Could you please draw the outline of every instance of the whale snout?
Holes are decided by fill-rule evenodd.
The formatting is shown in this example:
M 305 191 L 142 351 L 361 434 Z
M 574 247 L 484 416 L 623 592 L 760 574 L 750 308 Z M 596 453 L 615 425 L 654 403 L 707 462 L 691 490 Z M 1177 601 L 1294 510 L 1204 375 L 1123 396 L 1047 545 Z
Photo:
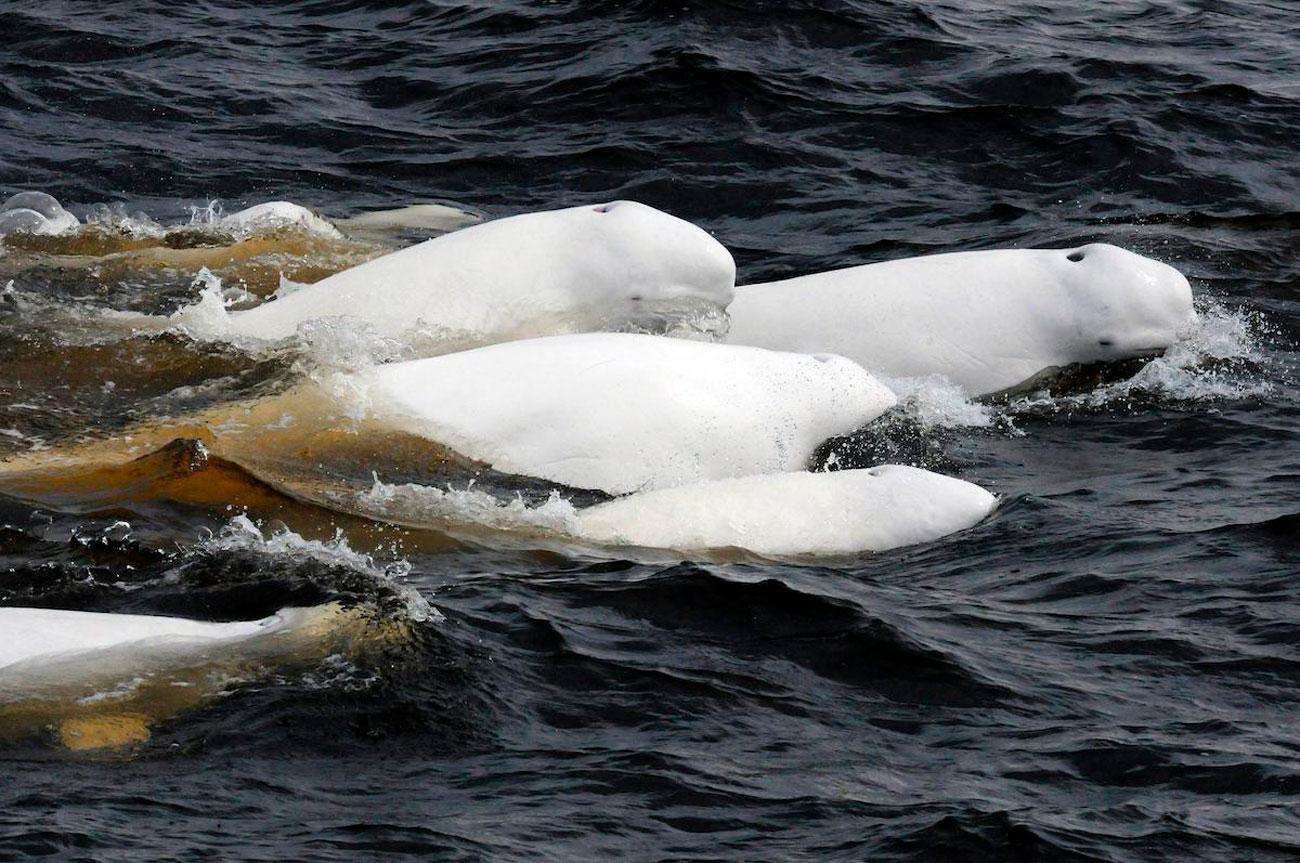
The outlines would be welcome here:
M 594 205 L 590 209 L 596 219 L 609 220 L 610 229 L 623 235 L 636 260 L 645 261 L 644 271 L 657 274 L 641 293 L 645 299 L 679 299 L 685 297 L 701 297 L 726 305 L 734 298 L 736 267 L 732 255 L 721 243 L 701 227 L 650 206 L 632 200 L 617 200 Z
M 1187 278 L 1177 269 L 1160 261 L 1105 243 L 1096 243 L 1058 251 L 1066 271 L 1088 296 L 1097 316 L 1094 334 L 1096 347 L 1109 356 L 1136 356 L 1160 353 L 1172 344 L 1196 322 L 1191 286 Z

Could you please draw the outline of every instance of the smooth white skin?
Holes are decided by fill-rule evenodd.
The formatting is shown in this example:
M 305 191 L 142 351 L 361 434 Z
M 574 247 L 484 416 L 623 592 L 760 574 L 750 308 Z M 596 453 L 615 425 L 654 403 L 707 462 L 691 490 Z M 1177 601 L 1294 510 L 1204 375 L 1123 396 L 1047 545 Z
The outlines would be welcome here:
M 891 261 L 739 288 L 728 310 L 731 325 L 726 341 L 781 350 L 835 352 L 888 379 L 943 375 L 972 395 L 986 395 L 1017 387 L 1045 370 L 1076 363 L 1116 360 L 1162 352 L 1196 321 L 1187 279 L 1172 267 L 1107 244 L 1092 244 L 1075 249 L 962 252 Z
M 78 219 L 63 208 L 55 198 L 44 192 L 19 192 L 0 204 L 0 234 L 22 232 L 43 235 L 56 235 L 75 230 L 81 225 Z
M 422 232 L 429 235 L 445 233 L 463 228 L 481 222 L 480 216 L 444 204 L 414 204 L 399 208 L 361 213 L 351 217 L 335 220 L 335 224 L 350 236 L 368 238 L 383 238 L 403 232 Z
M 304 609 L 286 609 L 270 617 L 248 622 L 214 623 L 173 617 L 103 613 L 33 608 L 0 608 L 0 681 L 9 668 L 30 671 L 34 664 L 58 661 L 63 663 L 84 654 L 90 660 L 106 651 L 141 648 L 164 651 L 179 657 L 201 657 L 209 650 L 286 630 L 302 618 Z
M 577 516 L 578 534 L 583 540 L 605 545 L 697 550 L 736 547 L 767 556 L 831 555 L 884 550 L 933 540 L 979 523 L 997 507 L 996 497 L 974 484 L 912 467 L 885 465 L 866 469 L 819 473 L 785 473 L 733 478 L 636 494 L 582 510 Z
M 348 388 L 368 402 L 369 418 L 391 428 L 431 439 L 498 470 L 616 494 L 747 474 L 800 469 L 823 440 L 859 428 L 895 404 L 895 396 L 860 367 L 842 357 L 801 355 L 644 335 L 597 333 L 517 341 L 433 358 L 376 367 L 345 379 Z
M 235 333 L 267 340 L 290 337 L 305 320 L 344 315 L 370 324 L 380 336 L 395 337 L 416 327 L 486 335 L 517 329 L 533 319 L 569 313 L 584 307 L 700 296 L 724 306 L 733 296 L 735 268 L 731 255 L 703 229 L 637 202 L 620 202 L 521 215 L 469 227 L 381 257 L 329 277 L 281 299 L 232 315 L 231 328 Z
M 289 227 L 333 239 L 341 239 L 342 235 L 336 227 L 327 220 L 305 207 L 286 201 L 273 201 L 256 205 L 223 217 L 218 223 L 219 227 L 237 234 L 244 235 L 262 231 Z

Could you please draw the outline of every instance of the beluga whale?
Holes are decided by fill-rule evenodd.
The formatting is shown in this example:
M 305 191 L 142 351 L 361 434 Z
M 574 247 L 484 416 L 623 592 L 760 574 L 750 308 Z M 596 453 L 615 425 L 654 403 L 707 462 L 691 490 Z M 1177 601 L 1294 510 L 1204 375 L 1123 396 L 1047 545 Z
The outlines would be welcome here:
M 336 602 L 312 607 L 289 607 L 255 621 L 210 622 L 179 617 L 26 607 L 0 607 L 0 741 L 50 735 L 57 744 L 76 750 L 118 748 L 146 741 L 154 724 L 199 704 L 229 684 L 296 667 L 310 668 L 331 655 L 355 656 L 405 638 L 407 630 L 362 604 L 347 608 Z
M 791 351 L 824 351 L 845 355 L 888 381 L 940 375 L 972 396 L 994 396 L 1028 388 L 1071 367 L 1160 355 L 1197 321 L 1188 280 L 1173 267 L 1111 245 L 1098 243 L 1069 249 L 999 250 L 949 253 L 870 264 L 738 288 L 729 309 L 728 343 Z
M 870 422 L 896 403 L 894 394 L 856 364 L 839 356 L 794 354 L 690 340 L 626 333 L 590 333 L 508 342 L 432 358 L 376 366 L 342 379 L 346 398 L 355 399 L 368 422 L 433 441 L 500 471 L 616 494 L 747 474 L 801 469 L 821 441 Z
M 975 525 L 996 509 L 997 498 L 970 482 L 903 465 L 880 465 L 869 468 L 824 472 L 786 472 L 730 478 L 638 493 L 582 509 L 575 515 L 573 533 L 584 541 L 606 545 L 694 551 L 736 548 L 769 557 L 836 556 L 884 550 L 931 541 Z
M 398 338 L 420 329 L 490 342 L 514 337 L 600 329 L 609 317 L 632 316 L 663 302 L 701 300 L 722 307 L 732 299 L 736 267 L 730 253 L 703 229 L 633 200 L 615 202 L 519 215 L 474 225 L 362 263 L 253 309 L 232 313 L 227 326 L 231 335 L 267 340 L 290 338 L 305 322 L 325 318 L 346 318 L 370 327 L 379 337 Z
M 629 333 L 586 333 L 504 342 L 470 350 L 308 378 L 285 392 L 244 403 L 218 405 L 197 414 L 146 422 L 110 439 L 14 456 L 0 464 L 6 482 L 33 500 L 56 492 L 85 467 L 125 464 L 184 438 L 199 442 L 204 453 L 230 462 L 280 491 L 321 503 L 320 489 L 361 478 L 368 485 L 374 471 L 438 483 L 501 475 L 512 486 L 525 479 L 612 495 L 753 474 L 803 470 L 824 440 L 853 432 L 895 405 L 895 394 L 854 362 L 838 356 L 798 354 L 697 340 Z

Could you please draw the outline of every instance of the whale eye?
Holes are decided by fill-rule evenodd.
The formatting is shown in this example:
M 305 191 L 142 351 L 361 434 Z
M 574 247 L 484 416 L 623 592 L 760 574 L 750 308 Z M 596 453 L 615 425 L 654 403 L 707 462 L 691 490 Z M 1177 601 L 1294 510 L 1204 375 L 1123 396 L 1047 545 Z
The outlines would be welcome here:
M 593 207 L 593 211 L 599 213 L 608 213 L 613 209 L 614 205 L 613 203 L 608 203 Z
M 631 296 L 629 299 L 634 302 L 638 302 L 642 301 L 643 298 L 641 296 L 637 295 L 638 296 Z
M 1073 262 L 1080 262 L 1084 260 L 1086 254 L 1081 250 L 1077 250 L 1067 255 L 1067 260 Z
M 1114 346 L 1114 341 L 1110 339 L 1102 339 L 1097 342 L 1099 346 L 1108 348 Z

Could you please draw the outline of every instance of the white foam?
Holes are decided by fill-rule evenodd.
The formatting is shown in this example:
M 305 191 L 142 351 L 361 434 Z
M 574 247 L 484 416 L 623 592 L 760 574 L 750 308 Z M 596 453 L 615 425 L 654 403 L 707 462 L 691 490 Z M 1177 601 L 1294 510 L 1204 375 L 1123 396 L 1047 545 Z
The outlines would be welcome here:
M 224 292 L 221 279 L 204 267 L 194 277 L 194 285 L 200 288 L 198 299 L 192 304 L 184 306 L 167 317 L 171 327 L 197 340 L 220 338 L 228 334 L 230 324 L 229 303 Z
M 994 409 L 988 405 L 972 400 L 962 388 L 941 375 L 883 380 L 898 396 L 900 406 L 905 414 L 927 428 L 988 428 L 993 426 L 997 419 Z
M 1140 397 L 1155 397 L 1165 401 L 1199 403 L 1263 397 L 1273 391 L 1273 385 L 1256 367 L 1267 360 L 1260 346 L 1267 325 L 1256 314 L 1243 310 L 1230 310 L 1217 303 L 1207 302 L 1200 311 L 1197 322 L 1160 356 L 1149 362 L 1133 377 L 1080 395 L 1051 398 L 1033 395 L 1012 401 L 1009 409 L 1016 410 L 1081 406 L 1094 408 L 1120 406 Z

